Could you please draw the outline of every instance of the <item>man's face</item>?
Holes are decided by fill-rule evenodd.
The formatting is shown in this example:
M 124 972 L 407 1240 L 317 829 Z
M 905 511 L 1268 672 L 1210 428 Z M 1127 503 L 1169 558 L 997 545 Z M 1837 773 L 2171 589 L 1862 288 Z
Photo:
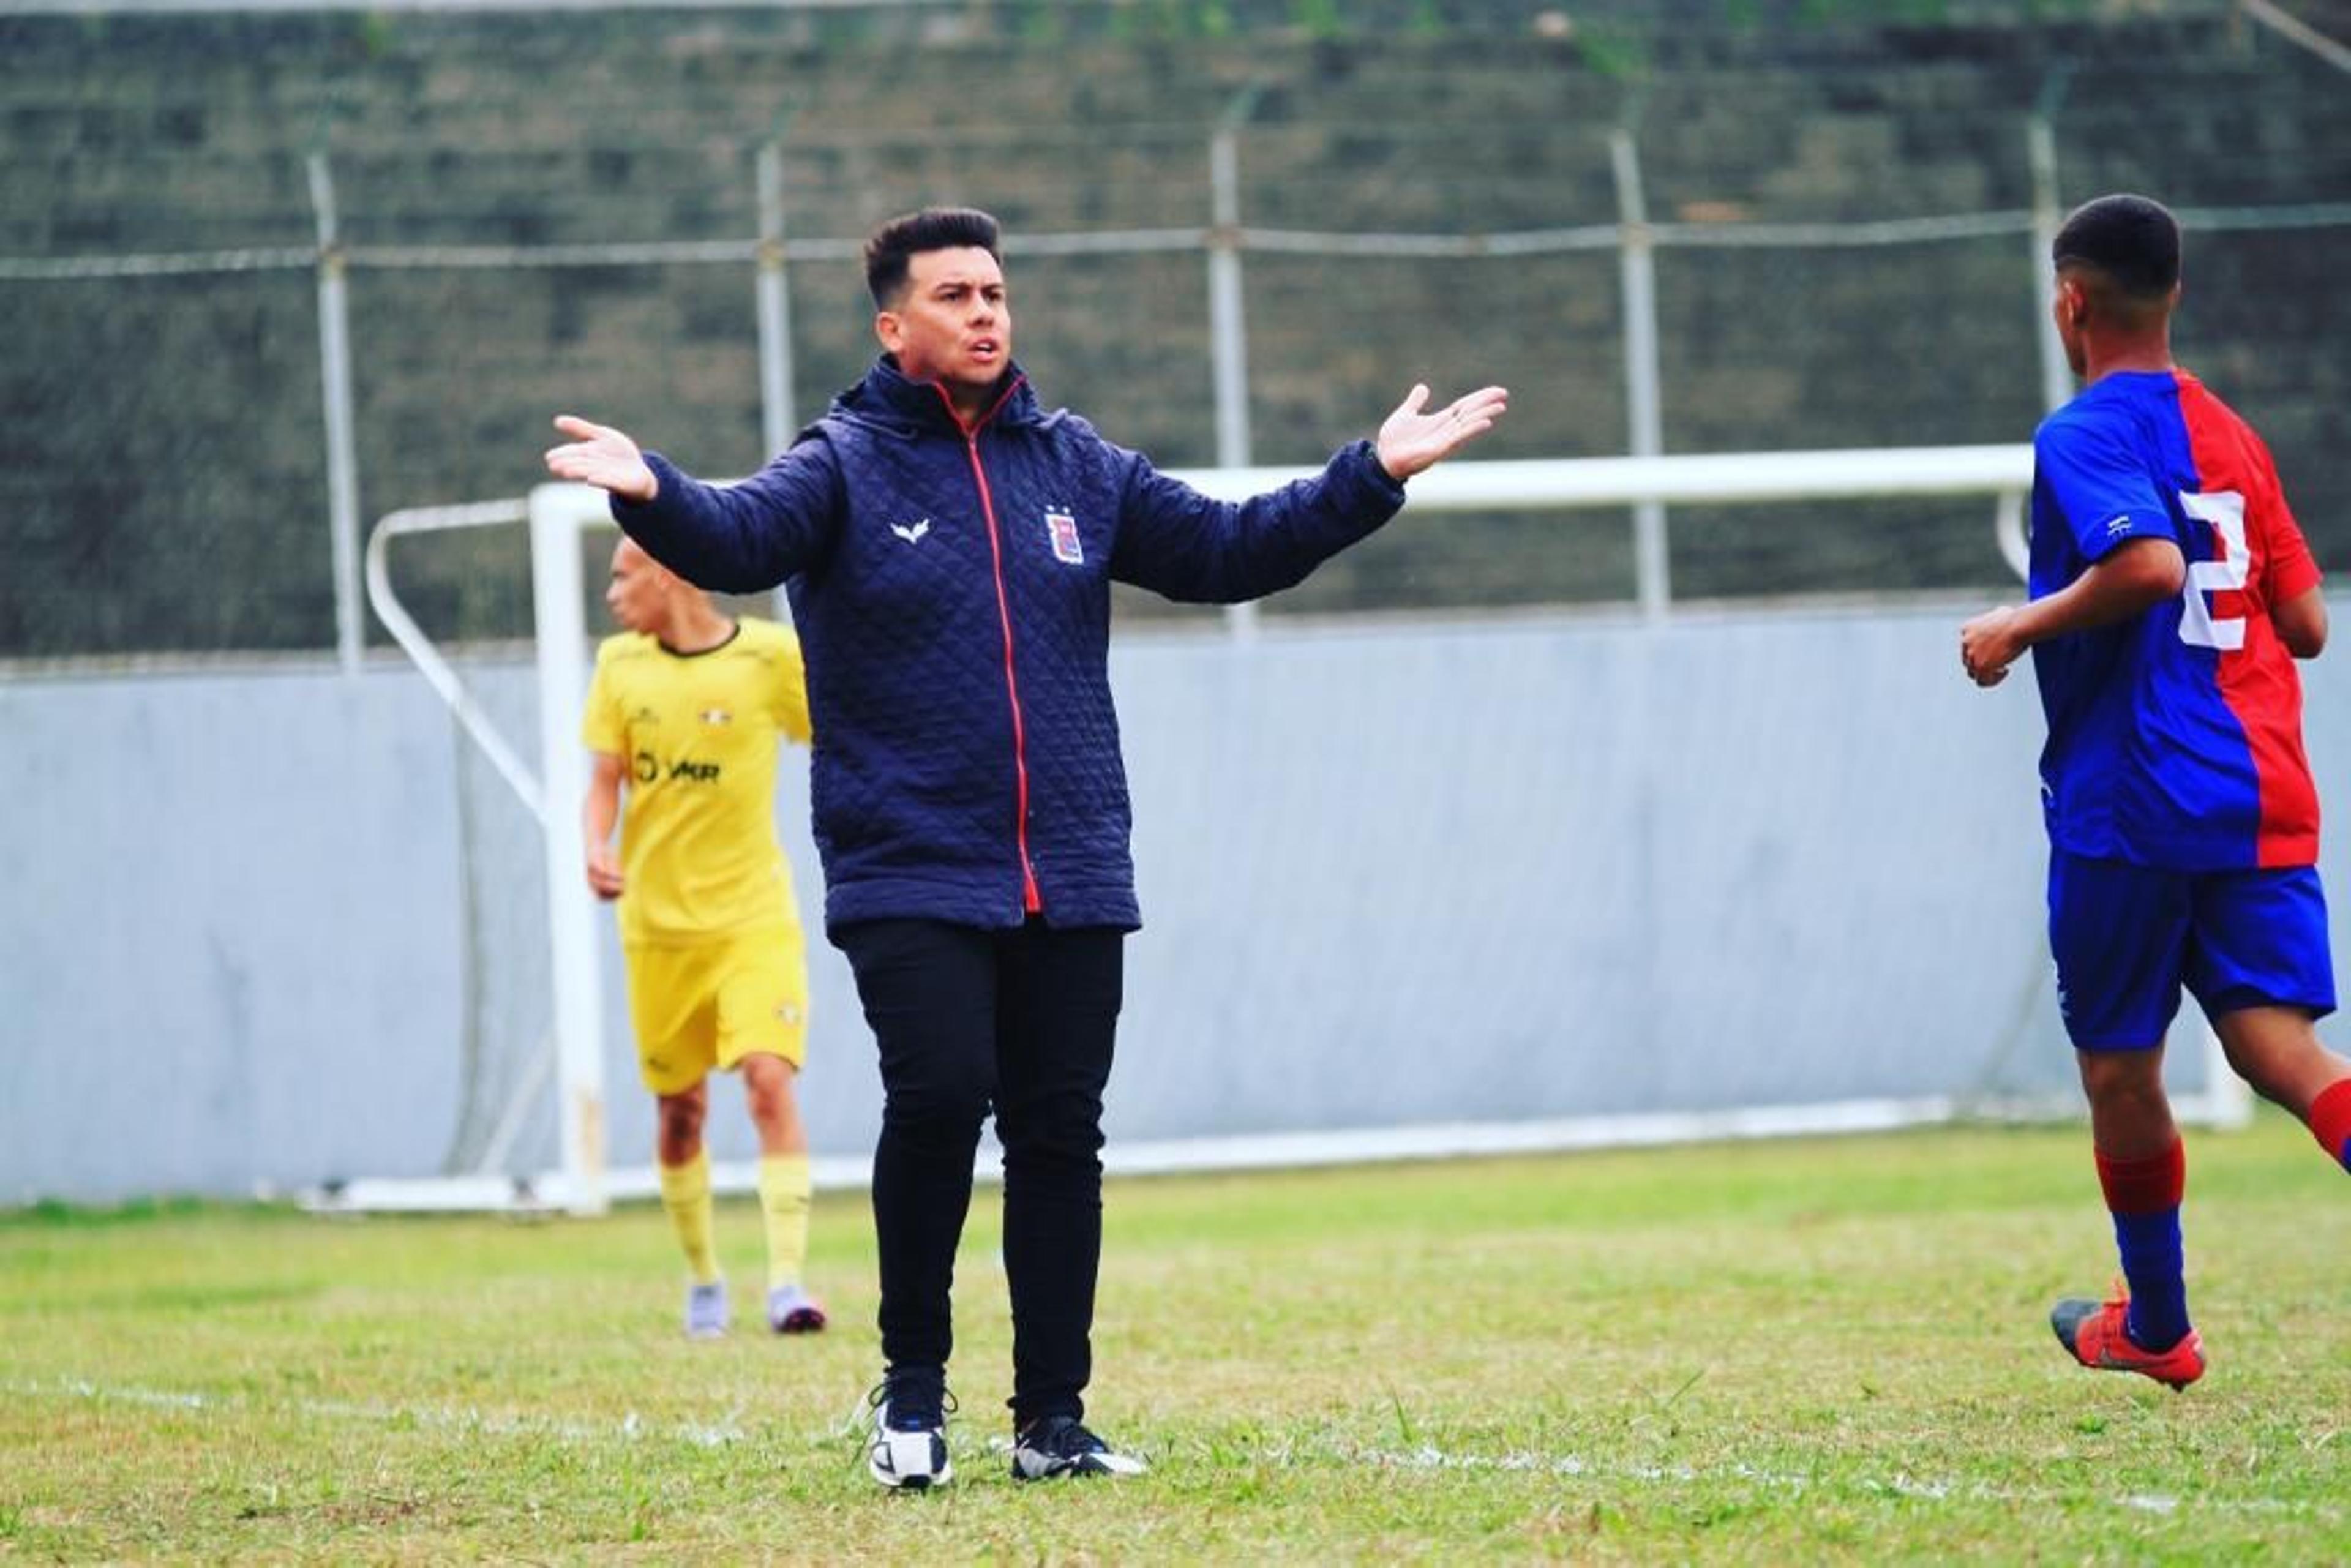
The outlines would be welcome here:
M 876 333 L 908 379 L 974 390 L 994 385 L 1011 358 L 1012 329 L 1001 268 L 994 256 L 981 247 L 961 247 L 918 253 L 909 258 L 909 279 L 898 302 L 876 315 Z
M 604 601 L 617 623 L 630 632 L 657 633 L 666 620 L 668 574 L 632 541 L 623 538 L 615 548 Z

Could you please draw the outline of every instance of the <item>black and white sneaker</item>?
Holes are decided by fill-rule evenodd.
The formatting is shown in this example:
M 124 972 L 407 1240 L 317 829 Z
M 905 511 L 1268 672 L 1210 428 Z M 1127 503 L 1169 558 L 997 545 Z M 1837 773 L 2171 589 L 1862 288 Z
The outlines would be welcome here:
M 888 1488 L 918 1490 L 946 1485 L 954 1477 L 945 1435 L 946 1416 L 955 1407 L 953 1398 L 937 1383 L 921 1379 L 886 1377 L 867 1396 L 873 1414 L 868 1457 L 870 1473 L 877 1482 Z
M 1147 1473 L 1148 1466 L 1140 1458 L 1117 1452 L 1074 1417 L 1052 1415 L 1037 1419 L 1015 1437 L 1010 1472 L 1015 1480 L 1033 1480 L 1064 1477 L 1131 1477 Z

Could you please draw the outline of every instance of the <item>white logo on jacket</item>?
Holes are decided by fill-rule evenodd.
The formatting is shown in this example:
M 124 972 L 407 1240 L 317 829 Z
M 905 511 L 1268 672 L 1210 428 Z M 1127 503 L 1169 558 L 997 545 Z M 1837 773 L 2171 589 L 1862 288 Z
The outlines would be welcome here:
M 931 527 L 931 520 L 925 517 L 912 525 L 891 525 L 889 530 L 910 544 L 918 543 L 927 533 Z
M 1084 559 L 1081 540 L 1073 516 L 1065 511 L 1047 510 L 1044 517 L 1052 551 L 1056 559 L 1067 564 L 1083 564 Z

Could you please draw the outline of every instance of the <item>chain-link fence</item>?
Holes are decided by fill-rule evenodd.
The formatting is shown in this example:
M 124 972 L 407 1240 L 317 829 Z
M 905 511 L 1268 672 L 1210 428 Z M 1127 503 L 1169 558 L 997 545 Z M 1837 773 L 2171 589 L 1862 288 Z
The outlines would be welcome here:
M 1409 382 L 1512 385 L 1514 414 L 1479 455 L 1503 457 L 2018 441 L 2049 402 L 2040 237 L 2063 204 L 2108 188 L 2147 189 L 2179 206 L 2192 231 L 2180 355 L 2264 429 L 2325 562 L 2351 559 L 2342 269 L 2351 262 L 2351 91 L 2310 52 L 2213 21 L 1857 29 L 1783 39 L 1692 34 L 1633 74 L 1540 24 L 1523 35 L 1209 42 L 967 40 L 916 48 L 826 43 L 755 16 L 614 15 L 566 23 L 442 16 L 7 21 L 12 168 L 0 216 L 0 401 L 18 438 L 0 503 L 18 570 L 0 584 L 0 658 L 357 650 L 372 640 L 358 595 L 356 538 L 369 518 L 402 507 L 518 494 L 537 479 L 549 414 L 567 408 L 622 425 L 702 473 L 744 472 L 862 370 L 872 350 L 855 251 L 873 220 L 932 200 L 973 201 L 1004 216 L 1021 357 L 1041 390 L 1167 465 L 1310 462 L 1372 425 Z M 1666 564 L 1677 598 L 1989 586 L 2002 570 L 1977 507 L 1677 510 Z M 1590 514 L 1458 519 L 1386 533 L 1275 605 L 1274 612 L 1630 600 L 1637 590 L 1628 520 Z M 528 580 L 518 536 L 449 538 L 402 560 L 403 593 L 437 637 L 526 635 Z

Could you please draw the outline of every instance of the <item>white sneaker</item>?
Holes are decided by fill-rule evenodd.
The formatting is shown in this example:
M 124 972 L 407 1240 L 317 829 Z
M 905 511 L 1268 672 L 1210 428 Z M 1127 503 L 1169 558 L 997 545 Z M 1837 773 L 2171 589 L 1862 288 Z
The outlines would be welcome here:
M 1011 1463 L 1012 1479 L 1024 1481 L 1065 1477 L 1130 1477 L 1146 1474 L 1149 1467 L 1139 1458 L 1117 1452 L 1073 1416 L 1051 1416 L 1039 1418 L 1016 1437 Z
M 893 1489 L 918 1490 L 946 1485 L 954 1477 L 945 1434 L 946 1416 L 953 1408 L 952 1398 L 942 1391 L 928 1394 L 914 1385 L 895 1388 L 887 1378 L 867 1396 L 874 1413 L 868 1469 L 878 1484 Z
M 706 1283 L 690 1283 L 684 1308 L 684 1330 L 688 1338 L 695 1340 L 713 1340 L 725 1336 L 729 1325 L 730 1307 L 724 1280 Z
M 825 1328 L 828 1320 L 822 1306 L 796 1282 L 771 1287 L 768 1294 L 766 1310 L 768 1327 L 777 1334 L 790 1334 L 820 1332 Z

